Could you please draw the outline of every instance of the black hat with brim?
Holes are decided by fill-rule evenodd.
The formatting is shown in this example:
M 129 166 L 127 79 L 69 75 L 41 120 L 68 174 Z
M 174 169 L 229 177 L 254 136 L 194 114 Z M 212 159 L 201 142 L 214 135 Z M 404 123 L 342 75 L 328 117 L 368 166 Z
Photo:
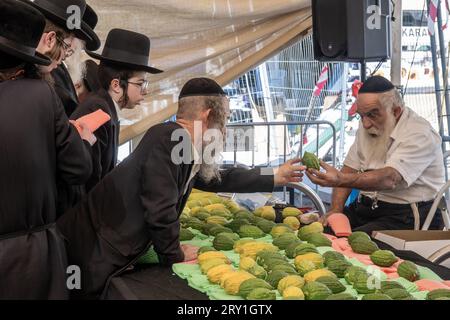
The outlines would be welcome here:
M 91 6 L 87 5 L 85 13 L 84 12 L 81 28 L 82 26 L 82 30 L 88 34 L 91 39 L 92 40 L 86 41 L 86 49 L 92 51 L 98 50 L 101 46 L 101 42 L 98 36 L 94 31 L 94 30 L 97 25 L 98 21 L 98 17 L 97 15 Z
M 41 12 L 46 18 L 65 30 L 74 34 L 78 38 L 87 42 L 89 42 L 93 40 L 91 36 L 83 26 L 83 22 L 81 21 L 80 29 L 69 29 L 67 21 L 71 18 L 72 13 L 67 13 L 67 9 L 72 6 L 76 7 L 80 9 L 81 18 L 83 17 L 86 9 L 86 4 L 85 0 L 36 0 L 32 1 L 28 0 L 19 0 L 31 5 Z
M 36 50 L 45 27 L 45 17 L 37 10 L 25 3 L 18 2 L 15 0 L 2 0 L 0 3 L 0 51 L 25 62 L 47 66 L 51 64 L 51 60 L 38 52 Z
M 149 66 L 150 44 L 150 39 L 146 36 L 142 34 L 122 29 L 112 29 L 109 33 L 106 40 L 105 45 L 101 54 L 86 50 L 86 53 L 93 58 L 105 63 L 124 68 L 138 71 L 142 71 L 154 74 L 162 73 L 162 70 Z

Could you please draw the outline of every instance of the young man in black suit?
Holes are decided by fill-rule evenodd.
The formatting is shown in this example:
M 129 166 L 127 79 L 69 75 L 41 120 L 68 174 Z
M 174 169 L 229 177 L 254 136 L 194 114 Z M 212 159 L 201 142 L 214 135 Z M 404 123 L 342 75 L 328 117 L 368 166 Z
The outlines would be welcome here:
M 87 96 L 85 100 L 79 105 L 71 115 L 71 119 L 75 120 L 83 116 L 101 109 L 110 116 L 111 120 L 102 126 L 95 132 L 98 142 L 94 147 L 92 156 L 93 168 L 93 173 L 86 185 L 86 190 L 89 191 L 117 165 L 120 124 L 119 119 L 119 111 L 124 108 L 131 109 L 137 106 L 144 98 L 147 93 L 148 82 L 146 78 L 146 73 L 158 73 L 163 72 L 149 65 L 150 45 L 150 39 L 143 34 L 121 29 L 113 29 L 108 34 L 102 54 L 95 53 L 88 50 L 85 52 L 95 59 L 101 60 L 98 69 L 98 79 L 102 89 Z

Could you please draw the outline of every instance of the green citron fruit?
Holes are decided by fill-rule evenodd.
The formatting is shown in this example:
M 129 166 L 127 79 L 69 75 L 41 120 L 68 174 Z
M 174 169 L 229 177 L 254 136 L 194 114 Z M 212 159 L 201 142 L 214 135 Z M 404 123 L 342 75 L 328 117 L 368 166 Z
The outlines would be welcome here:
M 319 159 L 315 154 L 307 152 L 305 152 L 303 157 L 302 159 L 302 163 L 309 169 L 313 169 L 320 170 L 320 163 Z

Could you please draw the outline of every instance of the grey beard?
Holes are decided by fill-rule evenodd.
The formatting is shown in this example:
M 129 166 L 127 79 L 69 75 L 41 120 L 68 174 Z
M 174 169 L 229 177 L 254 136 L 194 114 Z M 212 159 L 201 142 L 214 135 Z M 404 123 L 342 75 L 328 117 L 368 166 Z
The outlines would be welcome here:
M 221 183 L 220 169 L 219 171 L 220 167 L 219 164 L 213 163 L 215 164 L 208 164 L 204 163 L 200 165 L 199 175 L 202 180 L 207 183 L 209 183 L 214 180 L 216 180 Z
M 202 162 L 200 166 L 199 175 L 207 184 L 214 180 L 221 182 L 220 168 L 220 164 L 222 159 L 223 145 L 223 140 L 217 141 L 219 140 L 215 140 L 211 142 L 207 142 L 203 141 L 203 152 L 206 152 L 206 146 L 213 147 L 211 150 L 207 151 L 212 153 L 207 156 L 206 158 L 204 153 L 203 155 Z
M 84 61 L 83 48 L 83 43 L 77 43 L 77 48 L 73 54 L 73 55 L 65 59 L 65 63 L 73 83 L 75 84 L 80 83 L 84 79 L 86 71 L 86 65 Z M 74 41 L 82 42 L 79 40 L 75 39 Z
M 381 135 L 377 137 L 372 136 L 366 132 L 367 136 L 369 137 L 369 141 L 371 141 L 372 153 L 371 158 L 380 161 L 384 163 L 386 160 L 387 152 L 391 144 L 391 138 L 390 136 L 394 130 L 396 125 L 395 119 L 393 116 L 389 116 L 385 125 L 385 127 Z

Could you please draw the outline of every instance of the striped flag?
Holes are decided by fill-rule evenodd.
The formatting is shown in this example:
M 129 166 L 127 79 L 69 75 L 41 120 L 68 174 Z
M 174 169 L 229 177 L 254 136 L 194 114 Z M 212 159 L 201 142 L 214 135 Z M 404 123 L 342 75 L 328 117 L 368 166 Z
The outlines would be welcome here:
M 322 70 L 317 83 L 314 89 L 313 94 L 314 96 L 318 97 L 325 86 L 327 82 L 328 78 L 328 66 L 325 66 Z
M 449 1 L 447 0 L 445 0 L 445 4 L 446 8 L 445 12 L 446 14 L 446 20 L 442 28 L 443 30 L 447 29 L 449 21 L 450 8 Z
M 428 26 L 429 32 L 431 36 L 434 36 L 435 32 L 435 30 L 434 26 L 437 19 L 437 11 L 439 3 L 439 0 L 430 0 L 430 4 L 428 20 Z

